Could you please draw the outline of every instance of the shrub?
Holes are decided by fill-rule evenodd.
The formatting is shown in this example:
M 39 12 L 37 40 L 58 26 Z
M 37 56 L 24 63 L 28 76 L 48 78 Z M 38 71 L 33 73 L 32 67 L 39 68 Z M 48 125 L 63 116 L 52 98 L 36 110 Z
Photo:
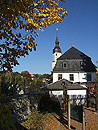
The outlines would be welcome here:
M 48 95 L 43 95 L 41 98 L 38 108 L 39 111 L 46 112 L 54 112 L 58 113 L 60 110 L 60 104 L 58 100 L 54 97 L 49 98 L 51 97 Z
M 11 109 L 12 108 L 11 104 L 1 104 L 0 102 L 0 130 L 16 130 L 14 123 L 13 123 Z M 1 87 L 0 89 L 0 99 L 4 97 L 4 94 L 1 93 Z

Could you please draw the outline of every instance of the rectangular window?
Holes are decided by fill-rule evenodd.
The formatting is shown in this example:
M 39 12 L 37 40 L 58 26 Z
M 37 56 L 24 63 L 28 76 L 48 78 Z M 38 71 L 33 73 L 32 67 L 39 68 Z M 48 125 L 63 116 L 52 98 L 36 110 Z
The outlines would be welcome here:
M 70 81 L 74 81 L 74 74 L 69 74 Z
M 62 74 L 58 74 L 58 80 L 62 79 Z
M 92 81 L 91 78 L 91 74 L 87 74 L 87 81 Z

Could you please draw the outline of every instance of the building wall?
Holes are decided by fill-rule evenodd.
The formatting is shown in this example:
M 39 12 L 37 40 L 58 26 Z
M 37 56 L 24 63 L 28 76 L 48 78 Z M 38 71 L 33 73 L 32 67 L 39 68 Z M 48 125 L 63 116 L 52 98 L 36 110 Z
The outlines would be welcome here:
M 74 74 L 74 81 L 72 82 L 87 82 L 87 74 L 91 74 L 91 76 L 92 80 L 88 82 L 96 82 L 96 73 L 95 72 L 81 73 L 78 72 L 78 73 L 53 73 L 53 83 L 57 81 L 58 81 L 58 74 L 62 74 L 62 80 L 63 78 L 69 80 L 70 82 L 70 79 L 69 74 Z
M 86 93 L 86 90 L 67 90 L 67 95 L 82 95 L 83 96 L 84 95 L 85 97 Z M 52 94 L 58 97 L 59 95 L 63 95 L 63 90 L 59 90 L 61 91 L 51 91 L 53 92 L 49 91 L 50 96 Z
M 82 98 L 86 98 L 86 94 L 87 93 L 86 90 L 67 90 L 67 95 L 69 95 L 69 99 L 72 99 L 72 100 L 70 100 L 70 103 L 73 104 L 75 103 L 76 105 L 79 105 L 79 104 L 86 104 L 86 99 L 82 99 Z M 57 97 L 61 105 L 62 105 L 62 102 L 63 102 L 63 90 L 60 90 L 60 91 L 49 91 L 50 94 L 50 96 L 53 96 L 54 95 L 55 97 Z M 78 99 L 76 101 L 74 100 L 73 99 Z M 78 98 L 81 98 L 81 99 Z M 82 100 L 81 99 L 82 99 Z
M 54 54 L 53 52 L 53 57 L 52 66 L 52 70 L 53 70 L 55 65 L 57 61 L 57 57 L 58 59 L 60 57 L 62 53 L 56 52 Z

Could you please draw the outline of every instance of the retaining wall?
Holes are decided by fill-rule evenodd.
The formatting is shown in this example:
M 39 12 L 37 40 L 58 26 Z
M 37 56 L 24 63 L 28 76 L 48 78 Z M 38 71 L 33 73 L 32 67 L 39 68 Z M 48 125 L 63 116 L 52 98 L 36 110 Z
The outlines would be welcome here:
M 24 94 L 20 95 L 16 95 L 9 97 L 5 98 L 7 99 L 2 99 L 1 98 L 0 103 L 2 103 L 2 105 L 6 103 L 6 104 L 10 104 L 11 102 L 12 106 L 12 117 L 15 123 L 17 122 L 19 123 L 24 120 L 28 118 L 28 117 L 31 113 L 33 111 L 37 110 L 38 106 L 38 105 L 43 94 L 48 94 L 48 91 L 43 91 L 45 92 L 39 92 Z

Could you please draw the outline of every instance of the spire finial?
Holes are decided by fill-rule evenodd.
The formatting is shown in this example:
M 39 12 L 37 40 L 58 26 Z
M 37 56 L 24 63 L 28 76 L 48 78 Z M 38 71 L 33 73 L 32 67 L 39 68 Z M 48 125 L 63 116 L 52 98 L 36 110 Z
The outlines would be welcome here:
M 56 38 L 58 38 L 58 28 L 56 28 Z
M 58 28 L 56 28 L 56 43 L 55 41 L 56 45 L 54 46 L 59 46 L 58 34 Z

